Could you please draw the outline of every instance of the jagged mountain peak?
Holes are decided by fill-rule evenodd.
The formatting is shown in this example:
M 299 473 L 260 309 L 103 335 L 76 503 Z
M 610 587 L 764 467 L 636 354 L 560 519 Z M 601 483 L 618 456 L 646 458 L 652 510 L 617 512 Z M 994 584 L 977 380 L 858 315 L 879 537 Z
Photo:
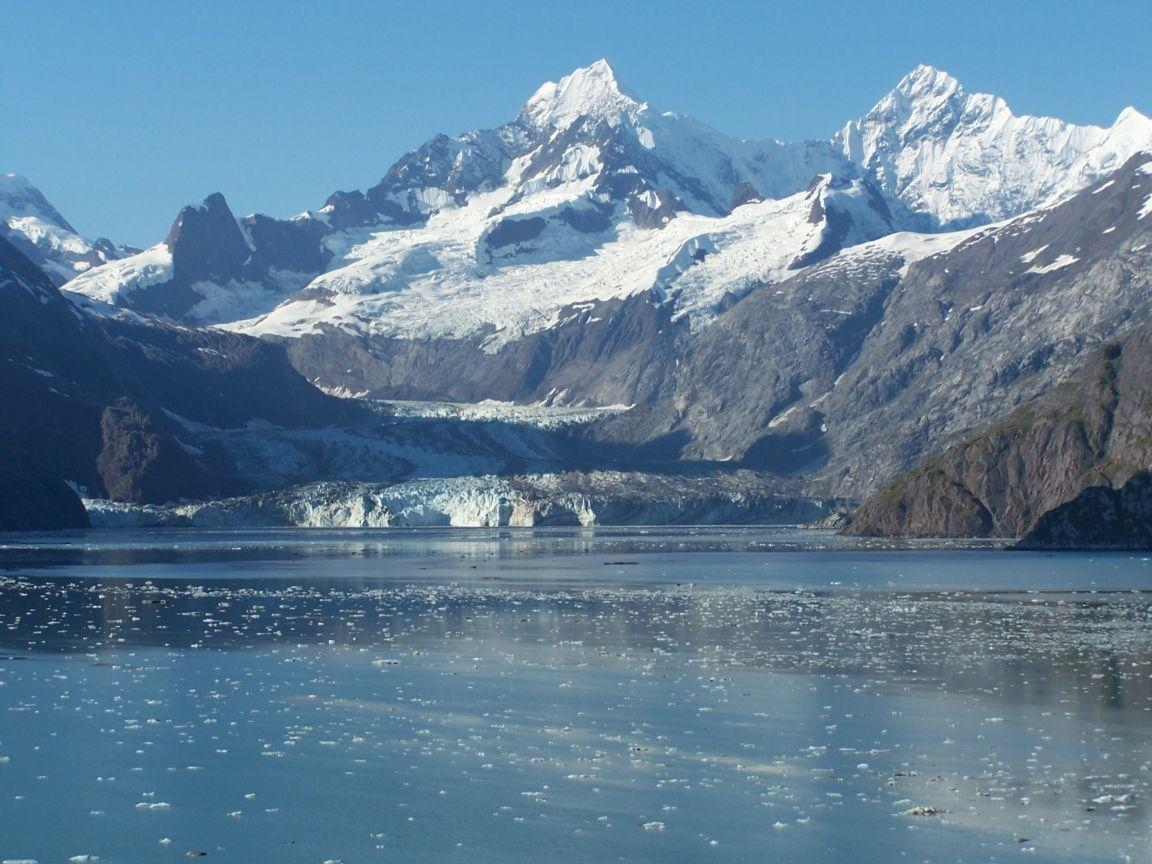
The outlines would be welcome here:
M 235 218 L 222 193 L 214 192 L 207 197 L 198 205 L 187 205 L 181 209 L 164 242 L 171 249 L 189 229 L 196 230 L 204 230 L 207 225 L 216 226 L 217 231 L 223 230 L 229 234 L 238 231 Z
M 925 96 L 945 96 L 964 92 L 962 86 L 958 80 L 947 72 L 931 65 L 919 64 L 910 72 L 902 78 L 893 91 L 907 98 L 921 98 Z
M 225 215 L 234 218 L 226 199 L 221 192 L 213 192 L 206 197 L 200 204 L 190 204 L 185 206 L 181 212 L 196 210 L 206 214 L 219 215 Z
M 587 66 L 576 69 L 558 82 L 545 82 L 521 108 L 520 118 L 535 127 L 553 126 L 559 128 L 566 127 L 579 118 L 590 118 L 616 124 L 623 115 L 634 115 L 646 105 L 620 83 L 613 68 L 606 60 L 600 59 Z
M 66 220 L 50 203 L 39 189 L 24 176 L 14 173 L 0 173 L 0 219 L 32 216 L 75 234 L 75 230 Z
M 1138 125 L 1143 125 L 1152 124 L 1152 119 L 1132 106 L 1126 106 L 1118 115 L 1114 125 L 1117 126 L 1123 126 L 1131 124 Z
M 1120 112 L 1113 125 L 1107 132 L 1114 142 L 1131 150 L 1147 150 L 1152 152 L 1152 119 L 1130 105 Z
M 992 95 L 967 93 L 960 81 L 948 73 L 935 67 L 921 64 L 902 78 L 896 87 L 878 101 L 859 123 L 882 125 L 903 141 L 923 135 L 946 136 L 951 129 L 963 119 L 971 123 L 979 117 L 987 117 L 996 112 L 1011 113 L 1006 103 L 1001 99 Z
M 180 211 L 164 243 L 171 255 L 175 278 L 187 282 L 223 282 L 244 278 L 245 267 L 251 260 L 252 251 L 223 195 L 217 192 L 210 195 L 199 206 L 189 205 Z
M 1004 99 L 989 94 L 968 93 L 952 75 L 923 64 L 908 74 L 864 116 L 847 124 L 833 139 L 834 146 L 875 181 L 882 191 L 908 211 L 902 221 L 916 230 L 951 230 L 999 220 L 1060 199 L 1118 167 L 1133 153 L 1152 145 L 1152 122 L 1134 110 L 1123 111 L 1113 127 L 1079 126 L 1052 118 L 1014 114 Z

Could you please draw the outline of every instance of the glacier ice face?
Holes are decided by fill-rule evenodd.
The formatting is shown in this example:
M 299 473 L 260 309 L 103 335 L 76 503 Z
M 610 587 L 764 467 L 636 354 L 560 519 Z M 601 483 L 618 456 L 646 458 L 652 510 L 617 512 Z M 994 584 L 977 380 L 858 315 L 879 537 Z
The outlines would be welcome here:
M 843 506 L 843 502 L 802 498 L 774 488 L 771 483 L 747 473 L 716 479 L 661 477 L 613 472 L 595 472 L 589 475 L 547 474 L 498 477 L 493 475 L 415 479 L 393 485 L 327 482 L 251 497 L 165 506 L 142 506 L 92 499 L 83 499 L 91 522 L 96 528 L 132 528 L 170 526 L 213 527 L 527 527 L 644 524 L 792 524 L 822 520 Z

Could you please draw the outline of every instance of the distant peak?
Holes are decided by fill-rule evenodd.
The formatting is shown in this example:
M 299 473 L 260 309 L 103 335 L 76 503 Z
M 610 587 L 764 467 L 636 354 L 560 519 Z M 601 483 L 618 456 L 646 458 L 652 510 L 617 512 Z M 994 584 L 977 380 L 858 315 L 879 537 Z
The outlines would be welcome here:
M 214 209 L 226 211 L 231 215 L 230 209 L 222 193 L 218 192 L 214 192 L 207 197 L 201 206 L 205 209 L 212 210 Z
M 19 174 L 13 173 L 2 173 L 0 176 L 0 188 L 34 188 L 30 182 L 26 178 Z
M 920 64 L 904 77 L 895 88 L 895 92 L 912 99 L 928 96 L 948 96 L 964 91 L 959 81 L 948 73 L 932 66 L 924 64 Z
M 74 229 L 45 197 L 39 188 L 22 175 L 14 173 L 1 173 L 0 178 L 0 219 L 13 216 L 34 216 L 76 234 Z
M 1119 126 L 1131 125 L 1146 126 L 1152 125 L 1152 119 L 1132 106 L 1128 106 L 1119 113 L 1114 125 Z
M 616 123 L 622 114 L 632 114 L 644 107 L 643 103 L 619 82 L 614 70 L 606 60 L 600 59 L 588 66 L 579 68 L 556 82 L 548 82 L 541 86 L 521 109 L 520 117 L 537 126 L 550 125 L 556 127 L 566 126 L 579 117 L 589 117 Z
M 569 77 L 579 74 L 583 74 L 586 76 L 609 80 L 618 85 L 618 81 L 615 71 L 609 62 L 604 58 L 600 58 L 588 66 L 580 68 L 574 71 Z
M 189 234 L 200 235 L 206 232 L 221 233 L 231 239 L 231 234 L 238 231 L 235 219 L 223 195 L 218 192 L 210 194 L 200 205 L 188 205 L 182 208 L 172 226 L 164 242 L 170 250 L 178 243 L 187 238 Z
M 14 173 L 2 173 L 0 177 L 0 194 L 6 197 L 13 196 L 43 200 L 42 194 L 38 188 L 22 175 Z

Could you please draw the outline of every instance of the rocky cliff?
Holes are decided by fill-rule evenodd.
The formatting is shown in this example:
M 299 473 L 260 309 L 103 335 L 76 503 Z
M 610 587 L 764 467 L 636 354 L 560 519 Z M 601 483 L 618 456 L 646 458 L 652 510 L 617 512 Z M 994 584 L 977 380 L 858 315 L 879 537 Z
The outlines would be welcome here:
M 1086 489 L 1070 501 L 1044 514 L 1015 548 L 1032 549 L 1129 550 L 1152 548 L 1152 473 L 1144 472 L 1134 476 L 1119 489 L 1097 486 Z
M 1100 347 L 1077 377 L 1038 401 L 1019 408 L 1006 419 L 949 447 L 946 451 L 901 476 L 865 503 L 856 513 L 847 533 L 916 536 L 958 536 L 969 535 L 1020 536 L 1034 530 L 1031 543 L 1058 543 L 1061 528 L 1083 523 L 1091 505 L 1110 501 L 1112 512 L 1121 513 L 1143 488 L 1140 484 L 1122 493 L 1126 483 L 1152 465 L 1152 322 L 1146 322 L 1120 339 Z M 1039 528 L 1041 516 L 1075 499 L 1080 503 L 1058 517 L 1047 517 Z M 1081 527 L 1067 536 L 1074 545 L 1088 543 L 1089 533 Z M 1105 526 L 1092 536 L 1105 541 L 1109 529 Z
M 239 335 L 169 326 L 130 314 L 122 316 L 91 315 L 64 297 L 48 276 L 12 245 L 0 239 L 0 361 L 0 399 L 4 420 L 0 430 L 0 499 L 0 530 L 86 526 L 88 521 L 69 482 L 86 488 L 90 493 L 126 501 L 161 503 L 169 500 L 245 491 L 248 480 L 235 474 L 231 465 L 216 463 L 183 440 L 186 424 L 239 429 L 258 422 L 295 426 L 347 422 L 362 415 L 359 409 L 320 393 L 291 368 L 282 351 L 273 345 Z

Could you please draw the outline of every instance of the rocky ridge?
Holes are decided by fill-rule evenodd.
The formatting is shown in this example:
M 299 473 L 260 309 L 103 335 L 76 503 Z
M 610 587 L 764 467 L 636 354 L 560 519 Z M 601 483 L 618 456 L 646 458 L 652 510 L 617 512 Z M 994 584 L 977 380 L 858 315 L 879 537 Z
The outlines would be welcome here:
M 960 442 L 899 477 L 858 509 L 847 532 L 861 535 L 1026 537 L 1031 546 L 1065 543 L 1078 546 L 1112 542 L 1129 543 L 1132 533 L 1122 525 L 1124 513 L 1140 513 L 1148 482 L 1140 479 L 1152 464 L 1152 323 L 1145 322 L 1122 338 L 1100 347 L 1074 379 L 1012 413 L 1009 417 Z
M 1144 472 L 1135 475 L 1117 490 L 1108 486 L 1094 486 L 1083 490 L 1073 499 L 1043 514 L 1014 548 L 1024 549 L 1109 550 L 1146 550 L 1152 548 L 1152 473 Z

